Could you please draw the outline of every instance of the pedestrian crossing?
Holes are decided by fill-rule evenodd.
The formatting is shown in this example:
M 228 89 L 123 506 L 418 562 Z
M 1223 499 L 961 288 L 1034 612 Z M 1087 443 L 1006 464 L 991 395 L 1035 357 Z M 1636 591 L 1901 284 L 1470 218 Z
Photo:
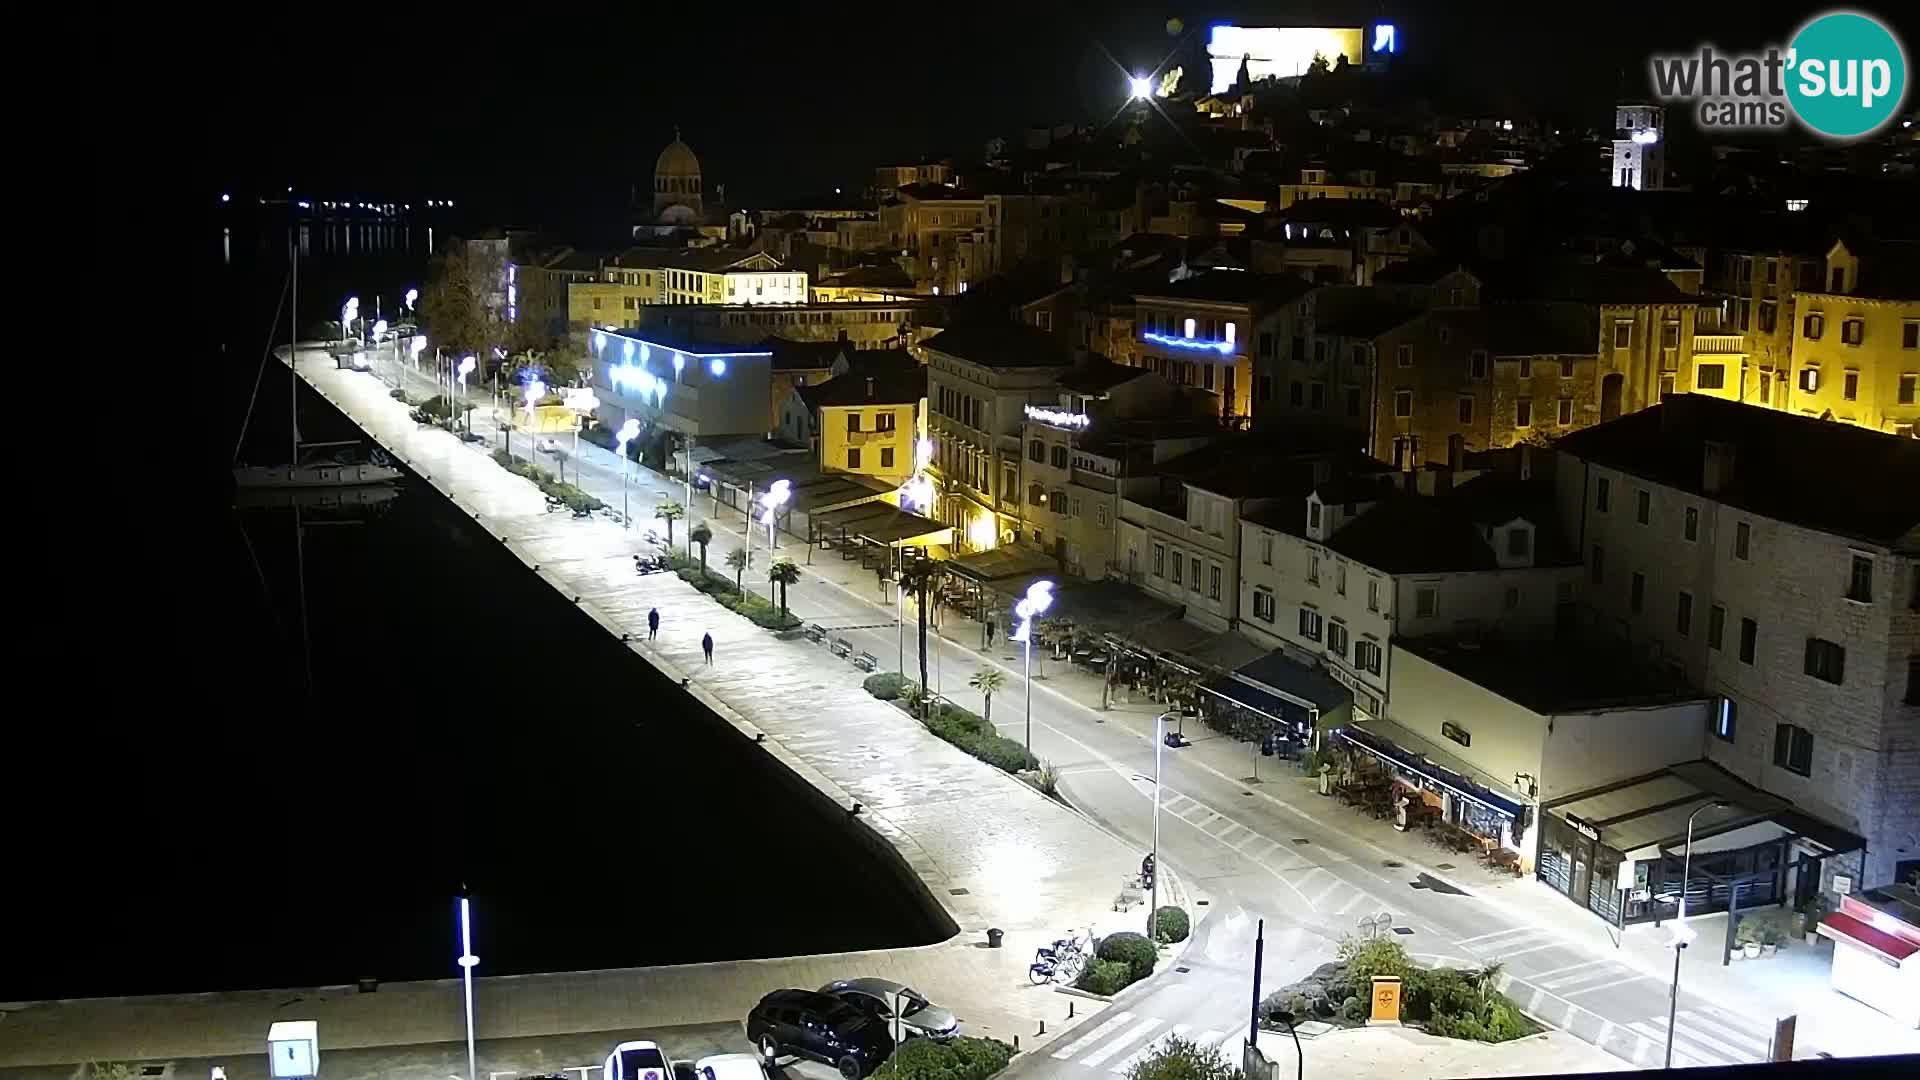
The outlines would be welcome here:
M 1088 1033 L 1052 1052 L 1052 1058 L 1063 1061 L 1074 1061 L 1081 1066 L 1121 1076 L 1162 1049 L 1174 1038 L 1187 1039 L 1202 1048 L 1215 1048 L 1231 1057 L 1233 1048 L 1245 1040 L 1247 1027 L 1231 1033 L 1220 1029 L 1200 1029 L 1190 1023 L 1173 1023 L 1159 1017 L 1141 1016 L 1123 1010 L 1105 1020 Z
M 1768 1060 L 1772 1042 L 1771 1030 L 1761 1030 L 1755 1021 L 1738 1019 L 1722 1012 L 1705 1008 L 1679 1010 L 1673 1029 L 1673 1063 L 1675 1067 L 1689 1067 L 1760 1063 Z M 1638 1064 L 1654 1067 L 1664 1063 L 1668 1028 L 1666 1015 L 1662 1014 L 1625 1025 L 1624 1030 L 1639 1038 L 1627 1055 Z

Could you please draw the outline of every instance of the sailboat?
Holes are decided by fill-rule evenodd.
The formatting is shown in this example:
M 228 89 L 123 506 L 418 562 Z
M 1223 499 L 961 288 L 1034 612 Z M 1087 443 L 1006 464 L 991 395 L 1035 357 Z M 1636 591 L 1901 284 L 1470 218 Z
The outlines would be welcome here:
M 292 299 L 288 351 L 290 383 L 289 405 L 292 423 L 292 455 L 287 465 L 251 466 L 237 461 L 257 396 L 260 381 L 257 373 L 254 395 L 235 450 L 234 481 L 240 489 L 323 489 L 387 483 L 401 478 L 401 472 L 377 446 L 363 458 L 356 452 L 364 445 L 357 441 L 302 442 L 300 435 L 298 410 L 297 339 L 298 253 L 297 245 L 291 251 L 290 290 Z M 267 360 L 263 355 L 262 371 Z

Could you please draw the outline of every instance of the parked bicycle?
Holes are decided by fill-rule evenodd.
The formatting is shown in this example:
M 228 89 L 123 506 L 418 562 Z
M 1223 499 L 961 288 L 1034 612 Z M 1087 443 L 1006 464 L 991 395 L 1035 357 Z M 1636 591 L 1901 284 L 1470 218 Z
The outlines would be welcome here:
M 1085 934 L 1057 940 L 1049 946 L 1038 949 L 1029 970 L 1030 981 L 1037 986 L 1052 982 L 1071 984 L 1077 980 L 1089 961 L 1093 948 L 1093 939 L 1090 926 Z

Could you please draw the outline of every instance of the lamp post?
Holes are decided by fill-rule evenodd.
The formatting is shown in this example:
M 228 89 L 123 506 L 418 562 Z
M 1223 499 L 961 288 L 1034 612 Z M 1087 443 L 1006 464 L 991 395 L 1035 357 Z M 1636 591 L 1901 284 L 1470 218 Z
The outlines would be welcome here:
M 467 1053 L 469 1065 L 468 1080 L 476 1080 L 472 977 L 473 969 L 480 960 L 473 952 L 471 942 L 470 899 L 464 894 L 460 899 L 461 943 L 462 952 L 457 961 L 462 970 L 464 989 Z
M 1020 621 L 1011 638 L 1023 644 L 1025 668 L 1025 744 L 1027 753 L 1031 756 L 1031 716 L 1032 686 L 1031 641 L 1034 621 L 1052 606 L 1055 582 L 1043 579 L 1032 583 L 1023 597 L 1015 606 L 1014 614 Z
M 1153 871 L 1150 884 L 1150 899 L 1147 923 L 1147 935 L 1150 941 L 1155 941 L 1158 885 L 1161 875 L 1160 865 L 1158 861 L 1158 844 L 1160 829 L 1162 754 L 1165 743 L 1164 729 L 1168 714 L 1163 712 L 1156 716 L 1154 727 L 1154 774 L 1152 828 L 1152 855 Z
M 640 428 L 639 422 L 635 419 L 628 418 L 617 433 L 617 452 L 621 458 L 622 498 L 622 528 L 631 529 L 628 505 L 627 488 L 628 464 L 627 447 L 630 441 L 638 435 Z
M 525 389 L 528 414 L 529 454 L 529 463 L 537 465 L 537 444 L 533 430 L 535 417 L 534 410 L 535 403 L 545 394 L 546 388 L 543 381 L 536 377 L 528 382 Z
M 1294 1022 L 1295 1018 L 1292 1013 L 1283 1010 L 1273 1014 L 1273 1018 L 1286 1024 L 1296 1049 L 1296 1074 L 1297 1080 L 1302 1080 L 1304 1071 L 1304 1059 Z M 1257 1044 L 1255 1037 L 1256 1032 L 1249 1031 L 1249 1041 Z
M 341 318 L 342 324 L 343 340 L 352 338 L 351 325 L 358 315 L 359 299 L 355 296 L 351 296 L 343 303 Z
M 906 670 L 904 664 L 904 606 L 905 576 L 903 570 L 896 570 L 895 579 L 896 605 L 896 620 L 898 629 L 899 651 L 898 670 L 904 675 Z
M 1683 875 L 1678 899 L 1676 923 L 1673 934 L 1674 967 L 1670 993 L 1670 1008 L 1665 1051 L 1665 1068 L 1672 1069 L 1674 1025 L 1677 1017 L 1677 1004 L 1682 954 L 1694 936 L 1686 924 L 1686 896 L 1690 873 L 1691 846 L 1695 821 L 1698 814 L 1708 809 L 1723 808 L 1729 805 L 1725 800 L 1714 800 L 1694 809 L 1687 821 L 1686 844 L 1683 856 Z
M 767 491 L 759 496 L 759 503 L 763 508 L 761 520 L 766 526 L 769 539 L 769 566 L 771 564 L 774 541 L 775 518 L 780 507 L 784 506 L 790 498 L 790 482 L 784 479 L 772 481 Z M 751 529 L 748 533 L 749 565 L 750 563 Z
M 418 297 L 418 289 L 409 287 L 403 295 L 403 300 L 406 310 L 410 314 L 414 311 L 414 307 Z
M 475 367 L 477 363 L 476 357 L 470 354 L 462 358 L 459 362 L 457 372 L 463 416 L 466 427 L 470 434 L 470 419 L 465 417 L 467 396 L 466 384 L 467 376 Z

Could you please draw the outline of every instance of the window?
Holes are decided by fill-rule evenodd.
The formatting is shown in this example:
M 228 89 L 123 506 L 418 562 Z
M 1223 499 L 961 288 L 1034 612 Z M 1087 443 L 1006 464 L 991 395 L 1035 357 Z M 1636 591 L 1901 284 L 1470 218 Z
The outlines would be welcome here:
M 1857 346 L 1861 344 L 1863 339 L 1864 323 L 1861 318 L 1849 318 L 1843 320 L 1842 329 L 1842 342 L 1850 346 Z
M 1348 565 L 1343 562 L 1337 562 L 1335 569 L 1335 590 L 1337 595 L 1346 595 Z
M 1273 623 L 1275 616 L 1275 602 L 1273 592 L 1264 588 L 1255 588 L 1253 595 L 1253 612 L 1255 617 L 1267 623 Z
M 895 455 L 895 449 L 891 447 L 883 447 L 880 451 L 880 467 L 884 470 L 892 470 L 894 467 Z
M 1712 734 L 1724 741 L 1733 742 L 1735 737 L 1736 707 L 1732 699 L 1722 697 L 1711 717 L 1710 728 Z
M 1327 344 L 1325 340 L 1320 339 L 1316 339 L 1314 343 L 1313 356 L 1313 363 L 1317 366 L 1325 363 L 1326 358 Z
M 1563 357 L 1560 362 L 1560 377 L 1563 379 L 1570 379 L 1574 377 L 1575 369 L 1575 360 L 1571 357 Z
M 1800 390 L 1807 393 L 1817 392 L 1820 383 L 1818 366 L 1809 366 L 1802 368 L 1800 373 L 1799 386 Z
M 1508 557 L 1519 558 L 1525 558 L 1530 552 L 1530 533 L 1528 529 L 1516 527 L 1507 530 Z
M 1503 605 L 1505 610 L 1512 611 L 1519 607 L 1521 594 L 1520 589 L 1516 586 L 1508 586 L 1504 591 Z
M 1487 377 L 1488 355 L 1485 350 L 1475 349 L 1470 352 L 1470 377 L 1477 380 Z M 1524 359 L 1521 364 L 1527 364 Z
M 861 466 L 861 449 L 857 447 L 847 449 L 847 468 L 851 470 L 858 470 Z
M 1920 373 L 1904 373 L 1898 376 L 1897 403 L 1901 405 L 1914 405 L 1920 398 Z
M 1610 478 L 1602 477 L 1596 479 L 1596 510 L 1600 512 L 1608 512 L 1610 499 Z
M 1680 323 L 1673 321 L 1663 322 L 1661 344 L 1664 349 L 1674 349 L 1678 347 L 1680 335 Z
M 1368 582 L 1367 601 L 1367 607 L 1370 612 L 1379 612 L 1380 580 L 1370 578 Z
M 1683 520 L 1683 538 L 1690 542 L 1697 541 L 1699 516 L 1698 508 L 1688 507 L 1684 509 Z
M 1316 381 L 1310 384 L 1309 407 L 1315 411 L 1324 409 L 1326 398 L 1326 387 L 1324 383 Z
M 1734 557 L 1743 561 L 1750 559 L 1750 550 L 1751 528 L 1748 523 L 1742 522 L 1736 524 L 1734 540 Z
M 1413 366 L 1412 346 L 1403 344 L 1397 347 L 1396 353 L 1397 363 L 1399 367 L 1405 368 Z
M 1197 594 L 1202 588 L 1201 578 L 1202 564 L 1198 556 L 1190 559 L 1190 570 L 1189 589 Z
M 1320 566 L 1320 555 L 1310 553 L 1307 578 L 1308 584 L 1318 585 L 1320 580 L 1319 570 Z
M 1524 379 L 1532 378 L 1532 359 L 1528 357 L 1523 357 L 1518 360 L 1519 370 L 1519 378 Z
M 1473 423 L 1474 399 L 1469 396 L 1462 396 L 1458 401 L 1458 422 L 1464 425 Z
M 1260 540 L 1260 560 L 1263 565 L 1271 566 L 1273 551 L 1273 535 L 1269 533 L 1262 533 Z
M 1598 585 L 1604 583 L 1604 548 L 1600 545 L 1594 544 L 1590 564 L 1592 583 Z
M 1271 375 L 1259 375 L 1257 383 L 1258 400 L 1262 402 L 1271 401 L 1273 392 L 1273 380 Z
M 1643 489 L 1636 491 L 1636 519 L 1637 523 L 1645 525 L 1650 523 L 1650 491 Z
M 1375 675 L 1380 674 L 1382 650 L 1377 642 L 1370 640 L 1363 640 L 1355 644 L 1354 659 L 1354 667 Z
M 1296 379 L 1289 382 L 1289 404 L 1294 407 L 1302 407 L 1305 401 L 1304 384 L 1301 380 Z
M 1261 331 L 1258 340 L 1257 355 L 1262 358 L 1271 358 L 1274 353 L 1274 334 L 1270 331 Z
M 1644 607 L 1645 577 L 1643 572 L 1634 571 L 1630 579 L 1630 611 L 1635 614 L 1641 613 Z
M 1682 591 L 1677 594 L 1676 619 L 1676 632 L 1683 637 L 1690 636 L 1693 605 L 1693 599 L 1690 593 Z
M 1451 334 L 1450 327 L 1443 325 L 1438 328 L 1438 339 L 1441 344 L 1447 344 L 1451 342 Z
M 1178 586 L 1182 584 L 1183 579 L 1184 559 L 1176 550 L 1170 560 L 1171 575 L 1170 580 L 1173 585 Z
M 1573 399 L 1565 397 L 1558 399 L 1557 408 L 1557 422 L 1561 427 L 1571 425 L 1573 418 Z
M 1706 364 L 1696 365 L 1696 388 L 1703 389 L 1723 389 L 1725 382 L 1725 364 Z
M 1410 418 L 1412 411 L 1412 390 L 1395 390 L 1393 399 L 1394 417 L 1399 418 Z
M 1817 638 L 1809 638 L 1806 643 L 1804 663 L 1804 671 L 1808 675 L 1839 686 L 1843 682 L 1845 655 L 1844 647 L 1832 642 Z
M 1858 554 L 1851 555 L 1849 582 L 1846 598 L 1853 601 L 1864 603 L 1872 603 L 1873 581 L 1873 561 L 1870 556 Z
M 1362 393 L 1358 387 L 1349 387 L 1346 391 L 1346 416 L 1351 417 L 1357 417 L 1361 415 Z
M 881 412 L 876 417 L 876 432 L 891 432 L 896 430 L 896 416 L 890 412 Z
M 1751 665 L 1755 662 L 1755 657 L 1757 649 L 1757 623 L 1751 618 L 1741 618 L 1739 656 L 1741 662 Z
M 1632 333 L 1632 322 L 1628 320 L 1619 320 L 1615 322 L 1614 333 L 1614 347 L 1619 350 L 1631 347 Z
M 1723 646 L 1724 629 L 1726 614 L 1726 609 L 1720 605 L 1713 605 L 1709 612 L 1709 621 L 1707 631 L 1707 645 L 1714 650 L 1720 650 Z
M 1814 312 L 1806 315 L 1803 320 L 1803 336 L 1809 340 L 1820 340 L 1824 329 L 1824 315 L 1818 312 Z
M 1760 301 L 1757 321 L 1758 329 L 1762 332 L 1771 334 L 1776 330 L 1778 319 L 1778 311 L 1776 302 L 1770 299 Z
M 1348 629 L 1342 622 L 1334 621 L 1327 626 L 1327 652 L 1345 661 L 1349 639 Z
M 1859 371 L 1849 369 L 1843 373 L 1843 398 L 1848 401 L 1857 401 L 1859 381 Z
M 1320 641 L 1322 637 L 1323 619 L 1319 613 L 1309 608 L 1299 608 L 1298 631 L 1299 636 L 1307 640 Z
M 1675 375 L 1669 373 L 1661 376 L 1659 381 L 1658 398 L 1663 401 L 1666 397 L 1674 395 L 1676 383 Z
M 1532 416 L 1532 403 L 1530 398 L 1518 398 L 1516 402 L 1515 427 L 1530 427 Z
M 1096 515 L 1095 513 L 1096 525 L 1100 528 L 1104 529 L 1109 525 L 1108 511 L 1107 507 L 1104 503 L 1096 504 Z
M 1165 560 L 1166 550 L 1165 545 L 1157 543 L 1153 545 L 1152 562 L 1152 572 L 1155 577 L 1165 577 Z
M 1813 736 L 1809 730 L 1790 724 L 1778 724 L 1776 730 L 1772 764 L 1803 776 L 1810 776 Z
M 1416 611 L 1416 617 L 1433 617 L 1437 615 L 1437 589 L 1432 587 L 1423 587 L 1415 589 Z
M 1318 530 L 1321 524 L 1323 505 L 1316 500 L 1309 500 L 1308 506 L 1307 525 L 1310 530 Z M 1314 564 L 1317 568 L 1318 557 L 1314 556 Z M 1317 580 L 1317 570 L 1311 577 Z
M 1029 442 L 1028 451 L 1028 457 L 1030 461 L 1043 464 L 1046 462 L 1046 445 L 1040 440 L 1036 439 Z
M 1222 567 L 1214 565 L 1209 567 L 1209 581 L 1208 594 L 1210 599 L 1216 601 L 1221 600 L 1222 582 Z

